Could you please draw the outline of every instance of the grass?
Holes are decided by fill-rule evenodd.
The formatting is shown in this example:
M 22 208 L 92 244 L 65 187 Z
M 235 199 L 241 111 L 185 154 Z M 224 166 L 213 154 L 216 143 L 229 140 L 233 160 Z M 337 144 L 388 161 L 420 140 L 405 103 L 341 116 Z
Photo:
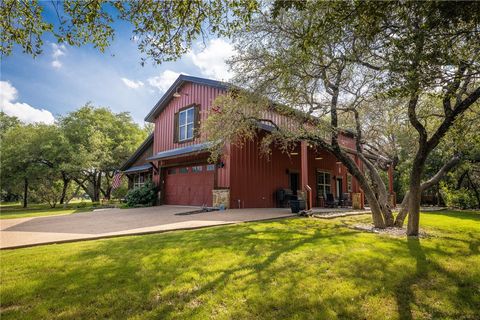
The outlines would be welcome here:
M 369 220 L 364 216 L 334 220 L 290 219 L 167 233 L 35 247 L 1 252 L 1 319 L 89 319 L 100 318 L 129 319 L 405 319 L 478 319 L 480 307 L 480 214 L 476 212 L 449 212 L 422 213 L 421 224 L 430 237 L 419 239 L 398 238 L 355 231 L 349 226 Z
M 89 201 L 87 202 L 72 202 L 67 205 L 64 209 L 63 205 L 59 205 L 55 208 L 51 208 L 48 204 L 29 204 L 27 208 L 23 208 L 21 203 L 0 203 L 0 219 L 6 219 L 21 218 L 32 217 L 47 216 L 65 214 L 70 214 L 79 212 L 92 211 L 93 203 Z

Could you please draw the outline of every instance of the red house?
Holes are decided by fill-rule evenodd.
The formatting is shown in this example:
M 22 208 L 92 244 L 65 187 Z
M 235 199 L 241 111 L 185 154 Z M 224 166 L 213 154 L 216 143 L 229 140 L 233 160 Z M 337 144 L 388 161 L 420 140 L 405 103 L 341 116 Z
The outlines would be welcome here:
M 205 119 L 214 99 L 227 91 L 227 84 L 218 81 L 182 75 L 181 74 L 144 119 L 155 124 L 154 131 L 124 165 L 120 168 L 128 178 L 130 187 L 139 186 L 151 178 L 159 189 L 158 198 L 160 204 L 203 206 L 216 206 L 220 204 L 233 208 L 275 207 L 280 205 L 281 189 L 294 194 L 300 193 L 307 199 L 310 206 L 324 206 L 327 194 L 333 195 L 335 199 L 348 198 L 356 194 L 360 199 L 360 206 L 363 206 L 363 195 L 357 182 L 334 156 L 325 150 L 315 151 L 302 142 L 290 155 L 274 149 L 269 159 L 260 156 L 257 140 L 240 147 L 233 145 L 226 146 L 226 151 L 220 162 L 213 164 L 209 163 L 208 138 L 205 133 L 199 132 L 200 124 Z M 341 143 L 356 161 L 360 163 L 355 153 L 354 137 L 347 133 L 341 135 Z M 392 181 L 390 173 L 390 192 L 392 193 Z M 266 126 L 260 130 L 268 131 L 270 127 Z

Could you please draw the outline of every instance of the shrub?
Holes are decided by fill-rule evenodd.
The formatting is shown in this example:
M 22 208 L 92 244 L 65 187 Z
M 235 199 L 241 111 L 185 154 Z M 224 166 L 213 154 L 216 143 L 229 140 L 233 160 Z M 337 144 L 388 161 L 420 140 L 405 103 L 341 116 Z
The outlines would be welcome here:
M 155 203 L 156 195 L 156 188 L 153 182 L 149 181 L 142 186 L 129 190 L 126 196 L 126 202 L 129 207 L 151 206 Z
M 116 199 L 124 199 L 129 190 L 128 189 L 128 183 L 124 180 L 128 180 L 126 179 L 122 179 L 122 182 L 120 186 L 112 191 L 112 197 Z
M 76 206 L 76 208 L 85 208 L 87 207 L 87 203 L 82 201 L 83 202 L 78 203 Z
M 476 207 L 476 200 L 473 192 L 469 190 L 464 188 L 458 189 L 449 188 L 446 184 L 441 184 L 441 193 L 444 199 L 447 206 L 455 208 L 468 209 Z

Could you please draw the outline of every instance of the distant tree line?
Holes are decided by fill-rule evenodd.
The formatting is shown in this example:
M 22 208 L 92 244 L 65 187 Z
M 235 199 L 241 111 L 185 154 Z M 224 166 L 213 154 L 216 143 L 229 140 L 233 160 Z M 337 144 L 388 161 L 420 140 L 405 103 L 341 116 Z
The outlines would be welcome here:
M 141 128 L 128 113 L 113 113 L 110 109 L 86 104 L 85 106 L 58 118 L 55 124 L 26 124 L 0 111 L 1 165 L 1 196 L 4 201 L 23 201 L 23 206 L 27 207 L 29 200 L 49 203 L 53 208 L 58 204 L 67 204 L 72 198 L 87 195 L 92 201 L 96 202 L 103 198 L 110 199 L 112 195 L 111 181 L 116 170 L 134 151 L 147 135 L 146 130 Z

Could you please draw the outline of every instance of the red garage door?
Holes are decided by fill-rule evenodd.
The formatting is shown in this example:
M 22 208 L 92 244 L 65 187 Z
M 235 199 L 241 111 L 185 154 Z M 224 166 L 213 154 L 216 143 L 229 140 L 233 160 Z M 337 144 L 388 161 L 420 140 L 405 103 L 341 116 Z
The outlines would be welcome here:
M 214 165 L 201 164 L 203 165 L 189 166 L 184 166 L 169 168 L 167 170 L 165 182 L 165 203 L 173 205 L 184 205 L 201 206 L 203 205 L 212 206 L 212 192 L 214 185 Z

